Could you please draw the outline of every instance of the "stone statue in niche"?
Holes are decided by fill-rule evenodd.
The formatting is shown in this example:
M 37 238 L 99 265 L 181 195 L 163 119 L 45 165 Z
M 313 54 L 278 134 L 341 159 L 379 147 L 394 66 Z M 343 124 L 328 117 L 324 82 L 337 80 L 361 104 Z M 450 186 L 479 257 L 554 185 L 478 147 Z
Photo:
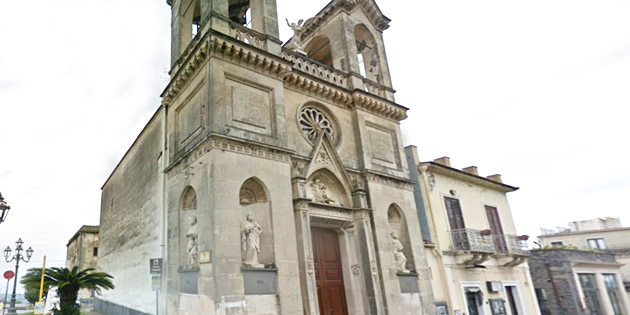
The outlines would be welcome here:
M 399 233 L 394 229 L 391 233 L 392 240 L 393 252 L 395 262 L 395 266 L 397 271 L 403 273 L 409 273 L 409 271 L 406 267 L 406 263 L 407 259 L 403 252 L 403 246 L 399 239 Z
M 316 202 L 324 203 L 328 204 L 332 204 L 336 201 L 334 200 L 328 196 L 327 192 L 327 188 L 325 184 L 318 178 L 314 179 L 310 186 L 311 186 L 313 195 Z
M 187 260 L 188 265 L 193 265 L 197 263 L 198 253 L 198 243 L 197 224 L 197 220 L 196 216 L 189 216 L 189 224 L 190 226 L 187 231 L 186 234 L 188 241 L 187 249 L 188 261 Z
M 244 266 L 252 268 L 264 268 L 264 265 L 258 262 L 258 256 L 260 249 L 260 239 L 262 232 L 262 228 L 255 220 L 255 216 L 254 212 L 249 212 L 246 217 L 246 220 L 242 224 L 241 228 L 242 246 L 242 257 Z

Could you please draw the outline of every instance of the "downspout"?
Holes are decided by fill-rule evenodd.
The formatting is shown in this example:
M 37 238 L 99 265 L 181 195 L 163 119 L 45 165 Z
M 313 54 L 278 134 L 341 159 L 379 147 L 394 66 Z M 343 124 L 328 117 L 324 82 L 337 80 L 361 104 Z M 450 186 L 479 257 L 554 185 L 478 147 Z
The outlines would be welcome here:
M 169 268 L 169 264 L 167 260 L 168 248 L 167 238 L 168 232 L 168 225 L 167 221 L 168 217 L 166 203 L 166 175 L 164 171 L 167 166 L 168 157 L 167 150 L 167 135 L 168 137 L 167 128 L 167 107 L 163 103 L 161 106 L 163 112 L 162 127 L 162 133 L 163 135 L 161 153 L 161 191 L 162 199 L 161 203 L 162 221 L 162 238 L 161 242 L 162 250 L 163 272 L 161 282 L 161 290 L 160 294 L 162 297 L 162 305 L 158 305 L 158 308 L 162 308 L 164 310 L 163 314 L 168 314 L 167 304 L 168 306 L 167 297 Z
M 435 240 L 433 250 L 432 250 L 438 259 L 438 263 L 442 286 L 447 290 L 445 295 L 449 309 L 452 312 L 454 308 L 453 299 L 450 293 L 449 284 L 447 280 L 446 269 L 443 258 L 443 255 L 439 247 L 439 241 L 435 234 L 431 236 Z M 437 228 L 435 223 L 431 204 L 428 200 L 429 193 L 428 193 L 424 179 L 424 173 L 418 167 L 420 188 L 422 189 L 422 194 L 428 197 L 424 201 L 426 211 L 429 223 L 431 226 L 431 231 L 435 232 Z

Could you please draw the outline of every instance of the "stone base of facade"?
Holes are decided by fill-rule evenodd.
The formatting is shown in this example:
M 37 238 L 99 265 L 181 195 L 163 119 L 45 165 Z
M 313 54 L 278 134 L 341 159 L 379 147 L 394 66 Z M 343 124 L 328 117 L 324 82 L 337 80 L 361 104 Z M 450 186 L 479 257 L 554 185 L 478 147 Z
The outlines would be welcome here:
M 104 314 L 113 315 L 149 315 L 149 314 L 125 307 L 108 301 L 102 300 L 98 298 L 94 298 L 94 310 Z

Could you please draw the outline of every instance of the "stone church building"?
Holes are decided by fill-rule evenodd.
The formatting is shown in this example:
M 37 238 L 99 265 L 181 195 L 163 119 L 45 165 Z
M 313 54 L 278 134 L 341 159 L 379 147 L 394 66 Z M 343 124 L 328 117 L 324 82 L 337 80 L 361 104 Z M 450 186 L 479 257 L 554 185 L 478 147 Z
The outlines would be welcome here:
M 102 187 L 99 257 L 98 268 L 113 275 L 116 289 L 103 292 L 95 302 L 96 309 L 108 314 L 186 314 L 431 314 L 435 312 L 409 168 L 404 153 L 399 123 L 406 118 L 407 109 L 395 102 L 382 35 L 391 22 L 372 0 L 333 0 L 311 20 L 289 23 L 296 35 L 282 46 L 275 0 L 168 0 L 172 10 L 171 78 L 162 95 L 162 104 Z M 161 267 L 150 274 L 149 259 L 162 258 Z

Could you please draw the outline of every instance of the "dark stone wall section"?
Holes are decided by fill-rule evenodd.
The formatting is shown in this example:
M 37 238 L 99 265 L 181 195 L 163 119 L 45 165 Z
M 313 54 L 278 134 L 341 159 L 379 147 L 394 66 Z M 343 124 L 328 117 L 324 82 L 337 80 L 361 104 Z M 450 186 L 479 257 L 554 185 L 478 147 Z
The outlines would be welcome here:
M 150 315 L 150 314 L 131 309 L 111 302 L 102 300 L 95 297 L 94 302 L 94 310 L 107 315 Z

